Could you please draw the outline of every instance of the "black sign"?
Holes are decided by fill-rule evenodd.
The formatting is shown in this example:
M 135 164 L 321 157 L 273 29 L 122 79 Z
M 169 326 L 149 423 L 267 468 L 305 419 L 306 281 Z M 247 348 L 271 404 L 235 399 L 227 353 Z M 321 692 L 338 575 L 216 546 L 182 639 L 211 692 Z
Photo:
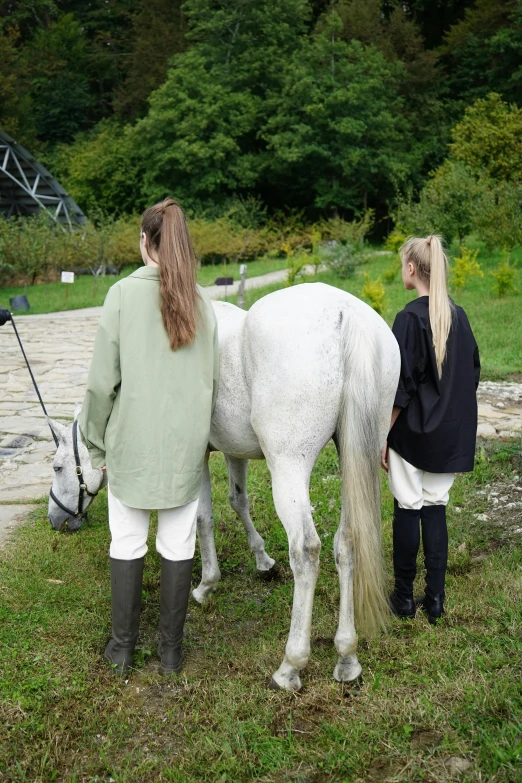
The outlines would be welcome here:
M 24 295 L 21 295 L 10 298 L 9 303 L 10 301 L 10 307 L 14 310 L 26 311 L 30 309 L 30 306 L 27 297 Z
M 234 282 L 234 278 L 232 277 L 220 277 L 222 278 L 217 278 L 215 281 L 215 285 L 218 286 L 228 286 L 233 284 Z

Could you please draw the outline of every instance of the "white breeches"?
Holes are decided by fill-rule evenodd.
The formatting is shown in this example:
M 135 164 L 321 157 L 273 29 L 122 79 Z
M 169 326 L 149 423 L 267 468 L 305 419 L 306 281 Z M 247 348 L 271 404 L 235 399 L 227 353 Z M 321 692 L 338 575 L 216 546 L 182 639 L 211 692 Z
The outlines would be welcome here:
M 429 505 L 447 505 L 449 498 L 449 491 L 455 479 L 455 473 L 431 473 L 414 467 L 393 450 L 389 448 L 388 459 L 388 477 L 389 489 L 401 508 L 416 510 Z
M 132 508 L 125 505 L 112 494 L 109 487 L 108 491 L 109 525 L 111 534 L 110 557 L 122 560 L 131 560 L 141 558 L 147 553 L 147 542 L 150 514 L 150 510 Z M 176 561 L 185 560 L 193 558 L 195 549 L 197 518 L 199 498 L 180 507 L 158 510 L 158 528 L 156 540 L 156 548 L 159 554 L 167 560 Z

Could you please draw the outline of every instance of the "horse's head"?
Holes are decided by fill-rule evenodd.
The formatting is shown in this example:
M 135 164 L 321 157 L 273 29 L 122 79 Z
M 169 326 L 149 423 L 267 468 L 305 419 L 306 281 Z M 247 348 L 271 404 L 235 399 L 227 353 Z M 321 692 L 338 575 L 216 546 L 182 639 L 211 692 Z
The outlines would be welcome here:
M 106 475 L 104 471 L 92 467 L 88 451 L 81 439 L 78 429 L 77 420 L 82 406 L 76 406 L 73 424 L 65 426 L 54 420 L 48 418 L 49 423 L 58 440 L 58 447 L 53 462 L 54 477 L 49 499 L 48 516 L 51 526 L 56 530 L 62 530 L 66 524 L 68 531 L 75 531 L 81 527 L 85 513 L 92 499 L 106 483 Z

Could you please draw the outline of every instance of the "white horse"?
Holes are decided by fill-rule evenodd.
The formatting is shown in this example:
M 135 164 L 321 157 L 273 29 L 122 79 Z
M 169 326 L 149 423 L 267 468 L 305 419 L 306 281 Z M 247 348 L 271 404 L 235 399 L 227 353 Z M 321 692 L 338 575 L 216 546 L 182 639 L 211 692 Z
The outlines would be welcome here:
M 283 661 L 272 677 L 272 686 L 295 690 L 302 688 L 299 674 L 309 659 L 313 599 L 319 567 L 320 541 L 315 529 L 310 506 L 309 487 L 311 471 L 322 448 L 333 438 L 339 454 L 342 477 L 342 514 L 334 540 L 335 561 L 340 582 L 340 607 L 338 627 L 334 642 L 339 657 L 333 676 L 344 683 L 360 676 L 354 615 L 365 632 L 374 632 L 385 624 L 387 613 L 381 545 L 379 455 L 387 435 L 400 367 L 399 350 L 394 336 L 381 317 L 362 301 L 336 288 L 318 283 L 287 288 L 262 298 L 247 312 L 227 303 L 215 302 L 220 344 L 220 384 L 211 426 L 209 451 L 218 450 L 225 454 L 230 482 L 230 503 L 243 521 L 259 572 L 269 573 L 274 564 L 250 518 L 246 482 L 248 459 L 266 459 L 270 471 L 275 508 L 288 536 L 289 558 L 295 581 L 291 625 Z M 202 561 L 202 580 L 192 595 L 201 604 L 217 586 L 220 576 L 214 541 L 208 458 L 198 511 L 198 535 Z M 55 458 L 54 494 L 69 509 L 77 507 L 78 487 L 72 445 L 72 428 L 51 422 L 61 442 Z M 91 468 L 86 448 L 79 443 L 79 455 L 88 492 L 85 508 L 104 482 L 99 470 Z M 68 518 L 78 528 L 79 517 L 68 515 L 50 499 L 48 516 L 54 528 L 60 529 Z

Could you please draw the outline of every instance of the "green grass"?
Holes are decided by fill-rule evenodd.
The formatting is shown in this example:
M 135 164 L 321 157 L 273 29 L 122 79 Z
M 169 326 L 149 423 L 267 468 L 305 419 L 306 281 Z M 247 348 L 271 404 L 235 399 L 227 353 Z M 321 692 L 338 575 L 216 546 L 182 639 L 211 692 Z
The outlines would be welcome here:
M 106 494 L 96 499 L 88 523 L 77 535 L 58 534 L 49 529 L 44 502 L 3 552 L 0 567 L 0 780 L 141 783 L 164 781 L 191 783 L 321 783 L 328 781 L 444 781 L 450 779 L 443 762 L 455 755 L 473 764 L 461 780 L 506 783 L 522 780 L 522 661 L 519 648 L 522 613 L 522 549 L 518 538 L 492 523 L 479 523 L 474 515 L 485 510 L 485 497 L 477 492 L 487 484 L 521 475 L 521 458 L 506 446 L 480 455 L 474 473 L 458 477 L 449 509 L 450 551 L 446 621 L 434 629 L 421 617 L 405 624 L 395 619 L 386 635 L 359 643 L 365 681 L 359 692 L 337 685 L 331 677 L 336 658 L 332 640 L 336 627 L 339 593 L 332 553 L 332 540 L 339 518 L 339 480 L 336 453 L 331 445 L 322 452 L 312 478 L 311 495 L 317 529 L 323 545 L 313 618 L 311 660 L 303 675 L 304 688 L 300 695 L 269 691 L 266 686 L 283 653 L 288 630 L 293 583 L 288 563 L 286 537 L 273 509 L 268 471 L 264 463 L 250 464 L 249 489 L 254 521 L 282 570 L 278 582 L 259 582 L 240 524 L 228 505 L 224 462 L 221 454 L 211 457 L 218 556 L 224 579 L 207 607 L 191 606 L 187 626 L 185 669 L 179 678 L 163 679 L 155 670 L 155 640 L 158 617 L 159 563 L 154 550 L 147 555 L 141 632 L 134 670 L 126 683 L 114 680 L 101 656 L 111 629 Z M 391 498 L 386 490 L 382 500 L 386 563 L 390 573 L 391 551 L 390 534 Z M 195 580 L 200 576 L 200 563 L 196 559 Z
M 495 298 L 493 291 L 493 279 L 489 274 L 501 260 L 501 253 L 486 254 L 482 247 L 479 257 L 484 273 L 484 278 L 472 278 L 464 290 L 451 292 L 455 302 L 465 308 L 481 352 L 482 379 L 504 379 L 511 374 L 522 373 L 522 274 L 520 270 L 520 260 L 514 255 L 513 262 L 518 268 L 518 283 L 519 293 L 509 295 L 502 299 Z M 363 274 L 367 274 L 373 279 L 381 277 L 384 283 L 383 274 L 393 263 L 394 255 L 374 255 L 369 258 L 368 262 L 358 269 L 354 277 L 343 281 L 327 271 L 308 278 L 309 282 L 320 281 L 341 288 L 363 299 L 361 293 L 365 280 Z M 405 304 L 416 296 L 415 291 L 405 291 L 399 272 L 393 284 L 385 284 L 386 291 L 384 319 L 391 325 L 396 314 Z M 281 287 L 280 285 L 246 291 L 245 306 L 249 307 L 261 297 Z
M 36 314 L 78 309 L 102 305 L 108 290 L 114 283 L 132 273 L 137 267 L 125 268 L 120 276 L 106 276 L 95 279 L 91 276 L 77 276 L 74 284 L 63 284 L 59 282 L 28 286 L 27 295 L 31 308 L 28 313 L 20 312 L 19 315 Z M 240 273 L 240 264 L 229 264 L 225 265 L 214 265 L 201 267 L 198 273 L 198 282 L 203 286 L 212 285 L 217 277 L 227 276 L 239 281 Z M 286 267 L 286 260 L 278 258 L 270 258 L 266 257 L 248 263 L 247 276 L 252 277 L 265 274 Z M 0 288 L 0 306 L 9 307 L 9 299 L 17 295 L 24 294 L 24 287 L 13 287 L 9 288 Z

